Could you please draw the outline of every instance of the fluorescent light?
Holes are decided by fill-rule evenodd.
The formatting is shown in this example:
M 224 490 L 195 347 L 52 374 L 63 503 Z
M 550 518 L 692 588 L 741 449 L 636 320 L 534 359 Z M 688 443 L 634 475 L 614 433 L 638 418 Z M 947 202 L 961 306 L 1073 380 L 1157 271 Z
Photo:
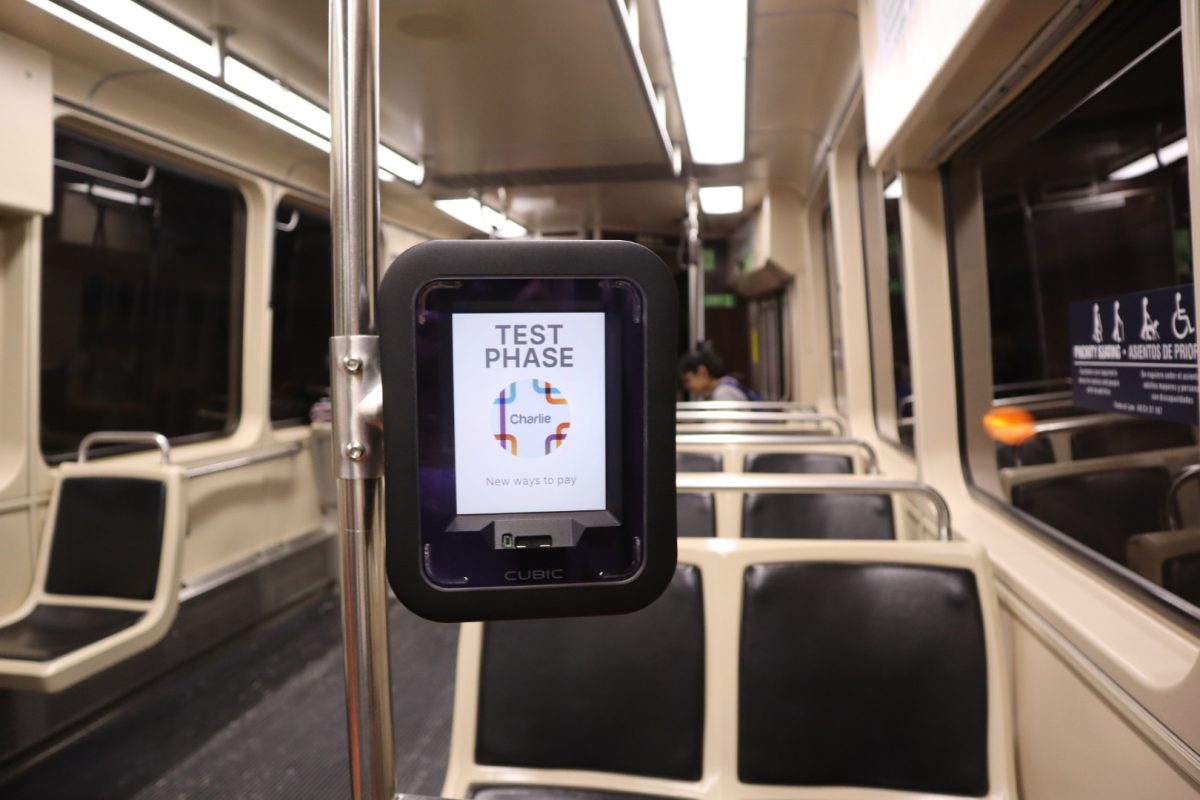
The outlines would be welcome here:
M 746 74 L 748 13 L 746 0 L 659 0 L 669 48 L 677 92 L 693 161 L 702 164 L 738 163 L 745 159 Z
M 502 213 L 483 204 L 474 198 L 456 198 L 435 201 L 435 205 L 439 210 L 484 233 L 502 238 L 515 238 L 527 235 L 527 228 L 508 218 Z
M 26 0 L 31 4 L 97 38 L 185 82 L 326 153 L 330 152 L 331 119 L 329 112 L 236 58 L 227 57 L 225 63 L 225 85 L 214 79 L 219 74 L 216 47 L 131 0 L 82 0 L 79 4 L 119 26 L 175 55 L 213 78 L 207 78 L 50 0 Z M 381 145 L 377 154 L 380 179 L 389 183 L 399 177 L 418 186 L 424 179 L 424 167 Z
M 380 168 L 410 183 L 418 185 L 423 182 L 425 170 L 423 166 L 408 159 L 386 146 L 381 145 L 378 154 L 378 164 Z
M 899 200 L 902 196 L 902 187 L 898 176 L 886 185 L 883 191 L 883 198 L 891 200 Z
M 331 135 L 331 118 L 329 112 L 292 91 L 279 82 L 233 57 L 225 57 L 225 82 L 230 86 L 312 130 L 328 139 Z
M 1187 156 L 1188 146 L 1186 138 L 1182 138 L 1163 147 L 1157 151 L 1137 159 L 1109 174 L 1108 180 L 1127 180 L 1147 174 Z
M 1182 138 L 1161 148 L 1158 152 L 1159 159 L 1164 167 L 1188 155 L 1188 142 L 1186 138 Z
M 744 203 L 744 191 L 742 186 L 712 186 L 699 188 L 699 201 L 701 209 L 705 214 L 712 215 L 740 213 L 743 209 Z
M 75 0 L 76 4 L 111 22 L 144 41 L 148 42 L 212 76 L 219 75 L 218 53 L 216 47 L 205 39 L 195 35 L 133 0 Z M 34 4 L 44 7 L 41 3 Z

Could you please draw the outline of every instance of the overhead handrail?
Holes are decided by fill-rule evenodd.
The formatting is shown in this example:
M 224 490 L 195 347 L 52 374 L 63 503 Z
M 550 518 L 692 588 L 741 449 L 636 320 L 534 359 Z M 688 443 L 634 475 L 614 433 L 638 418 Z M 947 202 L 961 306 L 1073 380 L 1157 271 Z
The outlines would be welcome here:
M 139 181 L 113 173 L 62 159 L 56 158 L 52 161 L 55 166 L 71 170 L 78 173 L 110 182 L 127 188 L 138 189 L 146 189 L 154 182 L 156 175 L 156 168 L 152 165 L 148 165 L 145 177 Z
M 1166 501 L 1167 506 L 1166 510 L 1169 524 L 1172 530 L 1182 529 L 1184 526 L 1178 502 L 1178 495 L 1185 484 L 1200 476 L 1200 464 L 1186 467 L 1174 476 L 1168 491 Z
M 898 480 L 873 476 L 831 477 L 804 475 L 752 473 L 679 473 L 676 477 L 677 490 L 704 492 L 719 491 L 732 491 L 787 494 L 914 494 L 923 496 L 930 500 L 936 511 L 938 536 L 939 541 L 951 540 L 950 509 L 943 496 L 931 486 L 923 482 Z
M 162 434 L 150 431 L 101 431 L 86 434 L 79 445 L 78 463 L 87 463 L 88 457 L 88 452 L 93 445 L 102 443 L 111 444 L 133 444 L 142 443 L 155 445 L 161 452 L 161 463 L 165 465 L 170 464 L 170 444 L 167 438 Z
M 791 401 L 681 401 L 676 403 L 677 412 L 682 411 L 765 411 L 769 410 L 817 413 L 816 407 L 808 404 Z
M 876 452 L 870 443 L 853 437 L 813 436 L 800 439 L 795 436 L 771 434 L 738 434 L 678 433 L 676 437 L 677 446 L 682 445 L 704 447 L 731 445 L 770 448 L 782 446 L 802 446 L 806 447 L 839 446 L 854 447 L 861 451 L 869 474 L 878 474 L 878 460 Z

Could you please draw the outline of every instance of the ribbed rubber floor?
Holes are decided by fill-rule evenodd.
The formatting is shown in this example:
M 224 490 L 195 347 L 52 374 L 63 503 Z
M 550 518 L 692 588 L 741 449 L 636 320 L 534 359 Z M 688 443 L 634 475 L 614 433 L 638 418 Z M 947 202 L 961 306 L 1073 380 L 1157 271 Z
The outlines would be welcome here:
M 347 798 L 350 792 L 345 726 L 344 685 L 338 599 L 327 594 L 247 634 L 235 638 L 200 659 L 158 681 L 1 790 L 4 800 L 98 798 L 153 800 L 198 800 L 238 798 Z M 457 626 L 424 622 L 393 601 L 389 609 L 398 784 L 403 793 L 438 795 L 444 778 L 449 743 Z

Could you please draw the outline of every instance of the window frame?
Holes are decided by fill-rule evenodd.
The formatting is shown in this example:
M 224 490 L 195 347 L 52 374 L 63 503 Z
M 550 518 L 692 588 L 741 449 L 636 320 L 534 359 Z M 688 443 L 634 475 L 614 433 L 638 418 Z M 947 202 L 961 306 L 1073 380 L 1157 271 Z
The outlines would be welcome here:
M 227 424 L 216 430 L 167 437 L 169 442 L 174 447 L 235 438 L 246 420 L 245 381 L 247 334 L 246 328 L 251 231 L 254 205 L 244 178 L 230 171 L 220 169 L 201 156 L 193 157 L 136 132 L 119 127 L 100 124 L 86 117 L 55 109 L 52 136 L 62 131 L 126 155 L 183 175 L 200 182 L 230 190 L 240 207 L 240 217 L 232 233 L 233 251 L 230 305 L 231 323 L 229 377 L 230 412 Z M 42 445 L 42 408 L 41 347 L 44 316 L 42 289 L 45 278 L 45 256 L 41 229 L 37 235 L 35 316 L 31 321 L 35 337 L 30 355 L 34 385 L 31 397 L 31 445 L 44 469 L 78 459 L 79 450 L 47 455 Z M 88 452 L 92 460 L 147 450 L 149 446 L 137 444 L 115 444 L 97 447 Z
M 845 418 L 849 416 L 845 354 L 845 328 L 841 310 L 842 286 L 835 244 L 835 233 L 832 208 L 832 200 L 826 187 L 824 204 L 818 218 L 823 266 L 830 361 L 830 394 L 834 408 L 839 415 Z
M 886 221 L 883 193 L 882 172 L 870 166 L 866 144 L 860 148 L 856 164 L 863 257 L 864 283 L 867 306 L 867 327 L 871 369 L 872 418 L 879 438 L 910 458 L 916 458 L 915 435 L 917 422 L 915 415 L 915 387 L 913 394 L 914 414 L 913 418 L 914 442 L 912 446 L 905 443 L 899 434 L 898 400 L 895 390 L 895 355 L 890 302 L 884 302 L 890 281 L 887 258 Z M 911 342 L 910 315 L 906 314 L 905 328 Z M 906 310 L 909 304 L 907 284 L 903 290 Z
M 1178 624 L 1194 632 L 1200 629 L 1200 608 L 1123 565 L 1108 558 L 1004 499 L 997 469 L 983 481 L 972 465 L 972 453 L 981 449 L 982 443 L 995 447 L 979 424 L 972 424 L 967 410 L 980 408 L 980 399 L 986 394 L 989 405 L 995 391 L 991 346 L 991 325 L 986 253 L 983 249 L 982 189 L 978 175 L 954 174 L 950 167 L 957 154 L 976 140 L 974 135 L 960 142 L 939 166 L 945 224 L 954 367 L 956 378 L 954 382 L 959 460 L 966 488 L 971 498 L 1036 540 L 1046 543 L 1073 565 Z M 1052 71 L 1065 50 L 1049 60 L 1012 101 L 1018 104 L 1025 92 Z M 1181 30 L 1182 65 L 1185 75 L 1193 62 L 1189 60 L 1189 48 L 1197 45 Z M 983 341 L 983 358 L 972 358 L 973 368 L 966 371 L 965 344 L 973 340 L 973 353 Z M 1194 167 L 1188 173 L 1189 193 L 1193 201 L 1200 192 L 1200 175 Z M 1200 136 L 1191 108 L 1186 115 L 1186 136 L 1195 142 Z M 975 131 L 984 131 L 1013 106 L 1008 105 L 993 112 Z M 962 308 L 968 301 L 973 306 L 975 337 L 971 337 Z M 1190 237 L 1194 243 L 1200 236 L 1194 219 Z M 1194 275 L 1200 256 L 1193 247 L 1192 256 Z M 1080 29 L 1077 39 L 1088 35 L 1089 28 Z M 976 301 L 983 297 L 982 309 Z M 1186 90 L 1183 100 L 1188 103 Z

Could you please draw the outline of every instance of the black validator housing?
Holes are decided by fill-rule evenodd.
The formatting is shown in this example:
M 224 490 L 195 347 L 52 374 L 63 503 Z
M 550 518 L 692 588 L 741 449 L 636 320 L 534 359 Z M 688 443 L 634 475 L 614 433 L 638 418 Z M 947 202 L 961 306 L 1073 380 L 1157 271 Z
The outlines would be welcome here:
M 539 242 L 433 241 L 412 248 L 393 261 L 380 286 L 378 302 L 384 404 L 387 570 L 394 593 L 410 609 L 429 620 L 454 621 L 531 618 L 624 613 L 646 606 L 662 593 L 674 573 L 676 558 L 674 427 L 677 291 L 671 272 L 655 254 L 637 244 L 620 241 Z M 495 324 L 496 342 L 466 341 L 471 322 L 508 320 L 506 315 L 518 321 L 587 319 L 594 349 L 603 352 L 603 365 L 586 363 L 587 349 L 560 346 L 560 324 Z M 472 368 L 526 368 L 496 395 L 494 382 L 478 393 L 464 377 L 456 399 L 454 356 L 471 344 Z M 532 488 L 524 485 L 505 495 L 489 486 L 509 479 L 489 476 L 477 493 L 480 454 L 529 475 L 530 463 L 547 464 Z M 538 375 L 577 366 L 591 375 L 582 406 Z M 538 437 L 508 433 L 507 422 L 541 424 L 580 406 L 594 416 L 537 429 Z M 471 412 L 472 433 L 487 419 L 496 427 L 456 445 L 456 402 Z M 599 488 L 576 510 L 547 510 L 541 506 L 570 503 L 577 480 Z M 555 464 L 578 463 L 587 454 L 584 477 L 554 473 Z M 524 415 L 504 403 L 529 402 Z

